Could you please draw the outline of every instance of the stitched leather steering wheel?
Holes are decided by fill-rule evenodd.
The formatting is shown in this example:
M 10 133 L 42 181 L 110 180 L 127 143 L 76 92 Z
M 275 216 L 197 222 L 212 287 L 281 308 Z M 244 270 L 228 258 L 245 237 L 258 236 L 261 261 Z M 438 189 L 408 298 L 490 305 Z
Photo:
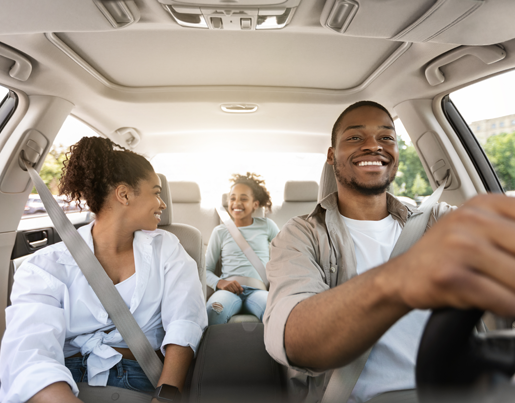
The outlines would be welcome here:
M 515 372 L 515 339 L 501 336 L 485 337 L 477 334 L 474 330 L 484 311 L 476 310 L 441 309 L 433 311 L 424 331 L 418 353 L 416 371 L 417 389 L 421 403 L 440 401 L 442 397 L 453 395 L 470 396 L 486 395 L 492 388 L 500 383 L 507 383 Z

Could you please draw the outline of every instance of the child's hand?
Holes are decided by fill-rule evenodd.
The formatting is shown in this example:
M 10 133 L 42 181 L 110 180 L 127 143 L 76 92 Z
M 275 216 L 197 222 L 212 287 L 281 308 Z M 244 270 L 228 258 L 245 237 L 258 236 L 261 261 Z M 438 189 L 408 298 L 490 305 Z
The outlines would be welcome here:
M 238 295 L 242 293 L 243 291 L 243 287 L 236 281 L 219 280 L 217 284 L 217 289 L 224 290 L 231 292 Z

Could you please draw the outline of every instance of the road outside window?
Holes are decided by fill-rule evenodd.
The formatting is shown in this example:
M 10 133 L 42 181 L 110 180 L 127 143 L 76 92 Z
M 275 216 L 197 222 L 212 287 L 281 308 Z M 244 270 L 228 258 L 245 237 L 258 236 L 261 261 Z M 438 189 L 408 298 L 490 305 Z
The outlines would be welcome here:
M 515 70 L 480 82 L 449 94 L 450 98 L 469 126 L 488 157 L 495 171 L 506 194 L 515 197 Z
M 79 212 L 80 209 L 75 202 L 70 203 L 66 203 L 65 198 L 58 195 L 58 185 L 61 175 L 64 160 L 71 145 L 79 141 L 82 137 L 89 136 L 97 136 L 98 134 L 88 126 L 74 117 L 69 116 L 64 123 L 56 138 L 48 155 L 47 156 L 40 172 L 41 177 L 62 209 L 67 213 L 75 212 Z M 47 215 L 46 210 L 34 187 L 26 203 L 24 213 L 22 218 L 29 218 Z M 81 207 L 83 211 L 88 209 L 86 205 L 82 203 Z

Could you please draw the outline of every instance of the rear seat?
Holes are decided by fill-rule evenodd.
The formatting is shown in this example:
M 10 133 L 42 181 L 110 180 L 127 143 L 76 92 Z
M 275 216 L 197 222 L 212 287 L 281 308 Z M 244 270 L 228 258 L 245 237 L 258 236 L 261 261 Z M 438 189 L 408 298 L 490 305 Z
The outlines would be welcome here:
M 208 209 L 201 206 L 201 195 L 199 186 L 196 182 L 180 181 L 171 181 L 169 184 L 173 206 L 174 218 L 174 222 L 186 224 L 190 225 L 198 229 L 202 234 L 204 246 L 204 252 L 212 232 L 215 227 L 220 224 L 218 216 L 214 208 Z
M 289 181 L 285 183 L 284 194 L 284 201 L 280 206 L 272 205 L 272 212 L 265 215 L 272 220 L 281 228 L 293 217 L 310 213 L 315 208 L 317 203 L 318 185 L 316 181 Z
M 177 236 L 186 251 L 196 262 L 204 296 L 206 296 L 206 281 L 204 256 L 205 258 L 201 232 L 196 228 L 194 226 L 182 223 L 173 222 L 175 215 L 172 194 L 166 178 L 164 174 L 158 174 L 161 180 L 162 185 L 161 198 L 167 204 L 168 208 L 163 211 L 160 224 L 158 228 L 169 232 Z
M 201 196 L 200 189 L 197 183 L 184 181 L 170 181 L 169 186 L 172 197 L 174 222 L 188 224 L 200 230 L 204 244 L 204 253 L 214 228 L 221 223 L 215 207 L 209 208 L 201 207 Z M 271 213 L 265 213 L 263 208 L 258 209 L 253 215 L 255 217 L 267 217 L 272 219 L 281 229 L 289 219 L 296 216 L 310 213 L 315 207 L 317 202 L 318 184 L 314 181 L 289 181 L 285 184 L 284 197 L 284 202 L 280 205 L 274 205 Z M 226 209 L 228 206 L 228 193 L 222 195 L 222 204 Z M 238 317 L 233 321 L 248 320 L 249 318 Z M 214 291 L 207 287 L 207 298 Z M 214 274 L 220 275 L 220 266 Z

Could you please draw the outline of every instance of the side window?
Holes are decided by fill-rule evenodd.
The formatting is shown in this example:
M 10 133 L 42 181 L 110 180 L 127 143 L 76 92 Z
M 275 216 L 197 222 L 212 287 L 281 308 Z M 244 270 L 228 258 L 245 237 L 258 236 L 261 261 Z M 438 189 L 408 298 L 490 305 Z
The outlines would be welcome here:
M 490 162 L 506 194 L 515 196 L 515 136 L 515 70 L 474 84 L 450 94 L 450 98 L 473 133 Z
M 8 89 L 4 87 L 0 86 L 0 133 L 3 128 L 7 123 L 10 118 L 14 112 L 16 108 L 18 100 L 16 94 Z
M 397 174 L 392 186 L 392 191 L 395 196 L 406 202 L 419 205 L 427 196 L 431 195 L 432 191 L 431 186 L 418 155 L 400 119 L 395 119 L 395 126 L 398 138 L 399 154 L 399 166 Z
M 69 150 L 70 146 L 79 141 L 82 137 L 89 136 L 97 136 L 98 134 L 88 126 L 74 117 L 69 116 L 64 123 L 61 129 L 56 137 L 51 149 L 47 156 L 40 172 L 41 177 L 59 204 L 66 213 L 80 212 L 80 208 L 73 202 L 68 205 L 63 197 L 58 195 L 58 185 L 62 170 L 64 160 L 66 159 L 66 154 Z M 24 213 L 22 218 L 28 218 L 41 216 L 47 214 L 44 206 L 34 187 L 26 203 Z M 88 211 L 87 205 L 82 204 L 82 211 Z

